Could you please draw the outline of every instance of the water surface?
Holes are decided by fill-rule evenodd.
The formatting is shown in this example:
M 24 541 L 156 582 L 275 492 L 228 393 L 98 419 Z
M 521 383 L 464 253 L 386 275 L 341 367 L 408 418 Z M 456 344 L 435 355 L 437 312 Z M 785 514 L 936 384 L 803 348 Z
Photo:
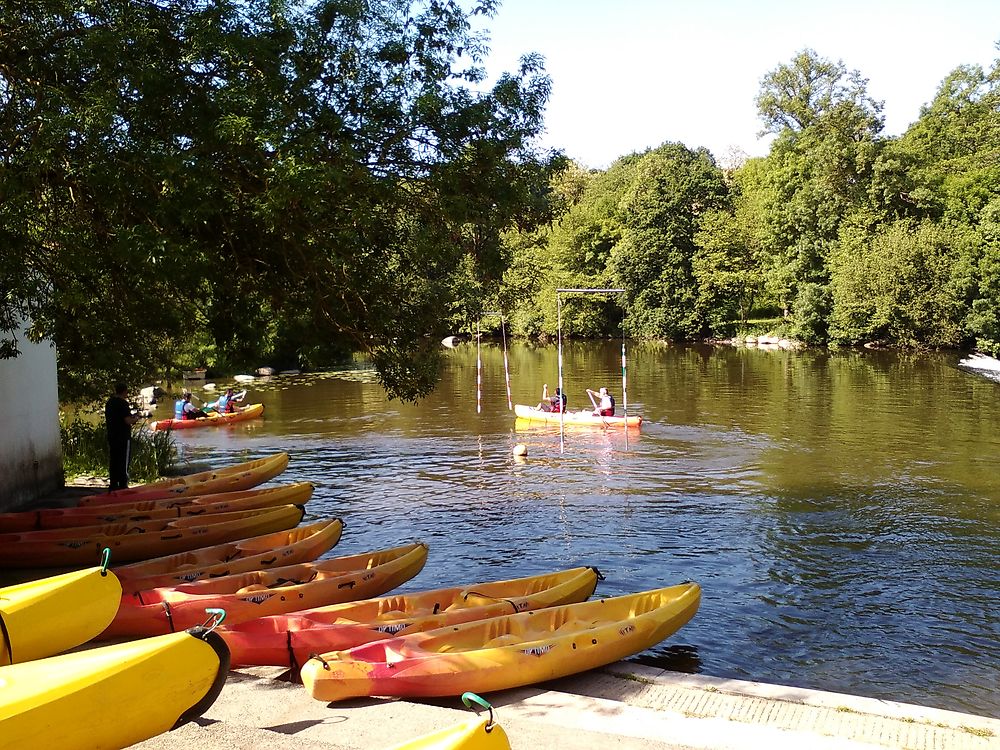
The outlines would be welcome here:
M 912 355 L 878 352 L 833 353 L 636 345 L 628 353 L 629 410 L 644 415 L 642 433 L 574 428 L 560 441 L 558 429 L 517 424 L 507 408 L 502 350 L 495 343 L 483 348 L 483 412 L 476 410 L 476 348 L 468 345 L 449 352 L 440 388 L 417 406 L 387 400 L 371 373 L 362 370 L 280 377 L 251 384 L 249 400 L 266 403 L 265 419 L 224 428 L 175 434 L 186 457 L 223 464 L 285 449 L 293 458 L 283 480 L 309 480 L 317 486 L 310 513 L 343 516 L 347 528 L 338 555 L 423 539 L 431 545 L 427 568 L 401 591 L 516 576 L 576 565 L 597 565 L 607 578 L 597 592 L 611 596 L 695 579 L 703 588 L 702 608 L 688 626 L 640 659 L 672 669 L 836 691 L 1000 716 L 1000 503 L 1000 384 L 956 367 L 958 355 Z M 565 384 L 571 407 L 589 404 L 584 389 L 608 385 L 621 405 L 620 343 L 579 343 L 564 351 Z M 538 403 L 543 382 L 557 385 L 555 348 L 514 345 L 509 353 L 514 403 Z M 510 452 L 516 442 L 528 445 L 528 461 L 518 463 Z

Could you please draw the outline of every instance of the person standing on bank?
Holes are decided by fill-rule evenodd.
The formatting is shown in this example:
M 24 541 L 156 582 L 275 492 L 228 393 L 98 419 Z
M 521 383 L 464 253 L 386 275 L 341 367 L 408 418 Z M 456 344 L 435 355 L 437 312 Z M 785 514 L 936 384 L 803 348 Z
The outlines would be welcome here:
M 128 488 L 128 469 L 130 450 L 131 429 L 138 419 L 132 412 L 131 406 L 126 399 L 127 387 L 124 383 L 118 382 L 115 387 L 114 395 L 110 397 L 105 406 L 105 418 L 107 437 L 109 445 L 109 476 L 110 480 L 109 491 Z

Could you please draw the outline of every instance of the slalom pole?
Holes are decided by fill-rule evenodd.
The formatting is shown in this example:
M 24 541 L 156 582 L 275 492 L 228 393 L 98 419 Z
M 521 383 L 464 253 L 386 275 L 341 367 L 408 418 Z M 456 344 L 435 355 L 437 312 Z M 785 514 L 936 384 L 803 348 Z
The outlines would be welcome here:
M 512 412 L 512 399 L 507 347 L 504 318 L 501 314 L 502 337 L 503 343 L 504 363 L 507 396 L 508 404 L 508 410 Z
M 557 290 L 557 331 L 558 353 L 558 379 L 560 410 L 560 452 L 562 453 L 564 449 L 564 416 L 565 410 L 562 403 L 562 398 L 565 392 L 563 382 L 563 361 L 562 346 L 561 323 L 561 297 Z
M 481 375 L 482 371 L 481 350 L 481 339 L 479 322 L 477 321 L 477 393 L 477 414 L 481 412 Z
M 628 413 L 627 408 L 628 404 L 627 397 L 627 378 L 626 349 L 624 331 L 623 332 L 622 346 L 621 353 L 622 378 L 623 413 L 624 421 L 625 441 L 626 451 L 628 447 L 628 425 L 627 421 Z

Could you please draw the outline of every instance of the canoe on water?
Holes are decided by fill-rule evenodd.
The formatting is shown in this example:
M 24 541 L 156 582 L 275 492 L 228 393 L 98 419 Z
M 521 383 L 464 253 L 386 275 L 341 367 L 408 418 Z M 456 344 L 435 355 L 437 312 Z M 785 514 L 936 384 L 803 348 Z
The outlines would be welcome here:
M 624 596 L 487 619 L 373 642 L 349 650 L 329 653 L 309 659 L 300 671 L 303 682 L 313 698 L 327 702 L 365 696 L 428 697 L 458 695 L 468 690 L 481 693 L 532 684 L 596 668 L 638 653 L 669 637 L 691 619 L 700 604 L 700 587 L 693 582 Z
M 303 506 L 286 505 L 273 508 L 255 509 L 222 514 L 143 522 L 137 524 L 123 523 L 0 534 L 0 566 L 33 568 L 80 565 L 85 566 L 99 560 L 103 548 L 109 548 L 113 559 L 125 562 L 135 561 L 261 534 L 284 530 L 296 526 L 304 516 Z
M 401 635 L 494 616 L 584 601 L 594 592 L 599 576 L 597 569 L 584 567 L 522 578 L 405 594 L 297 611 L 291 614 L 259 618 L 218 630 L 229 646 L 233 665 L 265 665 L 297 667 L 305 663 L 312 654 L 343 650 L 390 636 Z
M 126 593 L 161 587 L 171 587 L 200 580 L 280 567 L 315 560 L 335 546 L 340 540 L 343 529 L 343 520 L 336 518 L 316 522 L 286 530 L 178 553 L 113 568 Z
M 75 527 L 116 523 L 132 523 L 221 513 L 291 504 L 306 504 L 312 495 L 313 485 L 304 482 L 265 489 L 155 500 L 124 502 L 108 506 L 94 505 L 70 508 L 55 508 L 0 514 L 0 533 Z
M 213 704 L 224 684 L 229 668 L 228 651 L 223 640 L 215 633 L 200 627 L 189 631 L 82 651 L 0 668 L 0 750 L 25 750 L 29 748 L 56 748 L 63 750 L 125 747 L 169 730 L 198 717 Z
M 286 469 L 290 458 L 286 452 L 227 467 L 205 471 L 120 490 L 85 496 L 79 502 L 80 506 L 112 504 L 122 502 L 196 496 L 204 494 L 248 490 L 274 478 Z
M 640 428 L 642 421 L 642 417 L 638 415 L 604 417 L 593 414 L 592 410 L 585 410 L 581 411 L 567 411 L 562 416 L 562 422 L 566 425 L 578 425 L 617 428 Z M 534 422 L 542 422 L 556 425 L 560 425 L 560 412 L 547 412 L 534 407 L 515 403 L 514 410 L 517 418 Z
M 0 589 L 0 665 L 14 664 L 52 656 L 87 642 L 102 632 L 113 619 L 119 606 L 122 589 L 116 576 L 102 567 L 95 567 L 6 587 Z M 0 697 L 6 690 L 0 679 Z
M 242 574 L 185 584 L 176 587 L 147 590 L 124 595 L 114 620 L 100 637 L 139 636 L 171 632 L 205 620 L 205 608 L 221 608 L 227 612 L 226 622 L 237 623 L 263 616 L 375 596 L 395 588 L 415 576 L 426 562 L 428 547 L 420 542 L 396 548 Z
M 264 409 L 264 404 L 254 404 L 246 407 L 237 412 L 224 414 L 214 413 L 207 416 L 194 419 L 179 419 L 169 418 L 149 423 L 149 429 L 154 431 L 161 430 L 175 430 L 217 426 L 250 420 L 261 416 Z

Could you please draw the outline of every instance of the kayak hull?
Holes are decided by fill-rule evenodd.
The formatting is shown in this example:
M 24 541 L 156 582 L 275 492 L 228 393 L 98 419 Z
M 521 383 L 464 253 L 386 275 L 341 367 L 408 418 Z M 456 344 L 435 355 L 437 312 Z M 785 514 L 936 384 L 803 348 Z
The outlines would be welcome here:
M 492 721 L 492 717 L 477 718 L 434 732 L 393 747 L 388 750 L 510 750 L 509 739 L 501 726 Z
M 229 646 L 233 665 L 265 665 L 297 667 L 305 663 L 312 654 L 347 649 L 390 636 L 397 636 L 500 615 L 583 601 L 594 592 L 599 574 L 595 568 L 577 568 L 569 570 L 504 581 L 498 581 L 398 595 L 299 611 L 292 614 L 260 618 L 237 625 L 222 627 L 220 633 Z
M 164 556 L 113 568 L 127 593 L 145 589 L 176 586 L 208 578 L 215 578 L 259 570 L 265 570 L 315 560 L 334 547 L 340 541 L 344 523 L 336 518 L 280 531 Z
M 428 548 L 422 542 L 401 547 L 356 555 L 207 580 L 170 588 L 153 589 L 124 595 L 114 620 L 100 637 L 144 636 L 175 631 L 205 621 L 205 608 L 221 608 L 227 612 L 226 622 L 239 623 L 259 617 L 374 596 L 395 588 L 415 576 L 425 564 Z
M 516 404 L 514 408 L 517 419 L 533 422 L 560 425 L 601 427 L 608 428 L 640 428 L 643 418 L 639 415 L 605 417 L 594 415 L 592 411 L 569 411 L 562 414 L 555 412 L 548 412 L 526 405 Z
M 86 569 L 6 587 L 0 589 L 0 665 L 30 661 L 54 655 L 75 647 L 95 637 L 113 620 L 119 605 L 122 589 L 115 574 L 100 567 Z
M 63 750 L 124 747 L 165 732 L 197 717 L 211 706 L 224 685 L 229 666 L 228 651 L 218 634 L 200 629 L 83 651 L 0 668 L 0 748 L 7 750 L 26 748 L 59 748 Z
M 135 561 L 261 534 L 284 530 L 296 526 L 304 516 L 303 506 L 287 505 L 274 508 L 255 509 L 207 516 L 135 523 L 123 523 L 4 534 L 0 534 L 0 566 L 37 568 L 91 564 L 99 559 L 104 548 L 111 549 L 111 559 L 123 562 Z
M 252 404 L 238 412 L 223 414 L 215 413 L 208 416 L 195 419 L 178 419 L 170 418 L 151 422 L 148 428 L 154 431 L 163 430 L 182 430 L 209 427 L 213 427 L 247 421 L 261 416 L 264 410 L 264 404 Z
M 311 497 L 314 487 L 309 483 L 297 483 L 267 489 L 156 500 L 125 502 L 108 506 L 97 505 L 69 508 L 53 508 L 30 511 L 0 514 L 0 533 L 65 528 L 116 523 L 133 523 L 222 513 L 292 504 L 305 504 Z
M 700 604 L 700 586 L 690 583 L 641 593 L 494 618 L 383 640 L 309 659 L 300 671 L 304 685 L 313 697 L 324 702 L 364 696 L 434 697 L 459 695 L 466 691 L 481 693 L 533 684 L 596 668 L 638 653 L 667 638 L 691 619 Z
M 79 506 L 112 504 L 120 502 L 185 497 L 215 493 L 248 490 L 274 478 L 286 469 L 290 458 L 286 452 L 232 466 L 162 480 L 154 483 L 82 497 Z

